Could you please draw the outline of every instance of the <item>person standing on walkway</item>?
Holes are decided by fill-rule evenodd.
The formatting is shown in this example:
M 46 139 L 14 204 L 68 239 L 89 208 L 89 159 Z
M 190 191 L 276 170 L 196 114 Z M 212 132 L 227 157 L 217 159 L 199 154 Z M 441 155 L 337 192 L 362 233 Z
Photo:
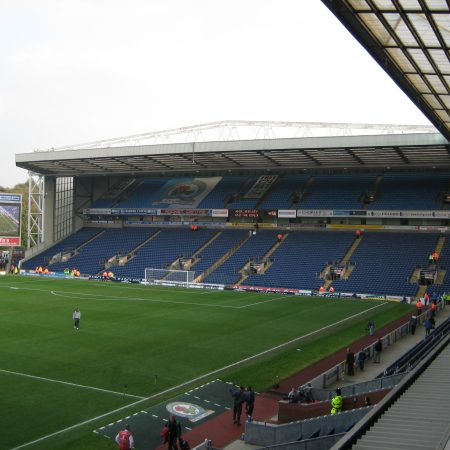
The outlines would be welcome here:
M 170 414 L 169 419 L 167 426 L 168 428 L 168 450 L 177 450 L 177 440 L 179 435 L 179 431 L 180 427 L 175 419 L 174 415 Z
M 351 350 L 350 348 L 347 348 L 346 362 L 347 368 L 347 374 L 350 376 L 354 376 L 354 370 L 355 358 L 354 354 Z
M 251 386 L 247 386 L 246 390 L 245 391 L 246 413 L 249 419 L 251 420 L 253 413 L 255 399 L 255 395 L 253 390 Z
M 370 336 L 373 336 L 374 334 L 375 325 L 373 320 L 372 319 L 368 321 L 367 328 Z
M 343 404 L 343 398 L 341 394 L 341 389 L 337 388 L 335 392 L 335 396 L 332 398 L 331 403 L 331 414 L 335 414 L 341 412 Z
M 364 371 L 365 361 L 367 358 L 366 350 L 363 347 L 360 352 L 358 354 L 357 360 L 358 366 L 360 371 Z
M 380 358 L 383 346 L 382 347 L 382 343 L 381 339 L 378 339 L 374 346 L 374 351 L 373 362 L 376 363 L 380 363 Z
M 417 317 L 416 315 L 412 315 L 409 322 L 411 334 L 414 336 L 417 325 Z
M 424 323 L 425 332 L 426 336 L 429 336 L 431 331 L 433 327 L 433 324 L 429 317 L 427 318 Z
M 419 299 L 416 303 L 417 312 L 417 316 L 420 316 L 422 313 L 422 309 L 424 305 L 423 304 L 422 300 L 419 297 Z
M 230 389 L 231 394 L 233 398 L 233 423 L 237 425 L 241 425 L 240 420 L 241 415 L 242 411 L 242 406 L 245 400 L 243 387 L 242 386 L 235 390 Z

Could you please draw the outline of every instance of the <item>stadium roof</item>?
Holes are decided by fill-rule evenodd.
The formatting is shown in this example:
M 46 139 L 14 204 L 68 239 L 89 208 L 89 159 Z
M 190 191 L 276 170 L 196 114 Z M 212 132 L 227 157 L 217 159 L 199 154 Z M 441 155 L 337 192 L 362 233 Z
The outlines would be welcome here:
M 449 57 L 450 35 L 450 9 L 449 2 L 445 0 L 321 0 L 336 16 L 353 35 L 444 136 L 450 140 L 450 67 Z
M 16 165 L 36 174 L 62 176 L 84 176 L 115 174 L 135 176 L 152 175 L 171 176 L 197 173 L 205 175 L 230 173 L 230 174 L 262 172 L 285 173 L 312 170 L 316 171 L 349 170 L 419 169 L 450 168 L 450 147 L 448 142 L 440 133 L 418 133 L 416 134 L 403 134 L 352 136 L 342 136 L 243 140 L 110 147 L 106 148 L 86 148 L 16 154 Z
M 266 171 L 270 172 L 347 169 L 361 170 L 387 168 L 415 169 L 449 168 L 450 114 L 450 8 L 448 0 L 321 0 L 326 5 L 427 117 L 440 133 L 390 135 L 352 136 L 352 128 L 361 130 L 364 126 L 355 124 L 342 128 L 344 124 L 307 124 L 284 122 L 262 122 L 228 121 L 105 140 L 61 148 L 56 151 L 38 152 L 16 155 L 16 165 L 37 174 L 63 176 L 95 175 L 99 174 L 162 175 L 194 173 Z M 341 136 L 314 137 L 313 129 L 326 128 L 339 129 Z M 295 138 L 277 135 L 274 129 L 288 129 L 295 130 Z M 246 127 L 254 131 L 254 140 L 249 140 L 237 131 Z M 406 127 L 396 131 L 385 127 L 385 133 L 412 133 L 414 129 Z M 221 129 L 220 136 L 211 138 L 210 131 Z M 375 134 L 377 126 L 364 125 Z

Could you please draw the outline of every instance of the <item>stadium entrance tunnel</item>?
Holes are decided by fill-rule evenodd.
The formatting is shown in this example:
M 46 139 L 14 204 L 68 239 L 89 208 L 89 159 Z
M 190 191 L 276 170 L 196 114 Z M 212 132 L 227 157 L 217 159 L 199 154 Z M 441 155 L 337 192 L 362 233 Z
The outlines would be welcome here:
M 168 420 L 170 414 L 173 414 L 182 427 L 182 435 L 208 420 L 229 410 L 232 400 L 229 390 L 234 385 L 219 380 L 215 380 L 144 410 L 140 411 L 94 430 L 94 433 L 103 435 L 114 440 L 118 432 L 128 424 L 134 437 L 136 449 L 156 449 L 163 443 L 160 434 L 164 421 Z

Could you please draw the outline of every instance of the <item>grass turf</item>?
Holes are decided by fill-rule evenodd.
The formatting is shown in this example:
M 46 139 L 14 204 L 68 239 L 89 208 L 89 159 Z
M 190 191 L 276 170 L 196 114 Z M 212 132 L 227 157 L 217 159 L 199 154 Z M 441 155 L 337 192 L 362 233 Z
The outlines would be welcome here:
M 345 345 L 361 335 L 368 316 L 374 317 L 379 326 L 407 313 L 407 306 L 349 299 L 344 300 L 214 291 L 148 287 L 110 283 L 60 280 L 45 278 L 1 277 L 0 282 L 0 337 L 2 344 L 0 351 L 0 383 L 8 387 L 1 398 L 11 414 L 2 414 L 0 426 L 9 431 L 0 443 L 0 449 L 13 448 L 137 401 L 122 394 L 150 397 L 208 373 L 214 378 L 218 376 L 215 371 L 305 335 L 322 330 L 302 344 L 303 352 L 295 352 L 295 343 L 268 355 L 261 355 L 257 361 L 228 369 L 230 380 L 241 384 L 250 383 L 260 389 L 272 384 L 274 374 L 284 377 Z M 97 423 L 93 423 L 42 441 L 28 448 L 115 448 L 111 443 L 91 434 Z M 73 310 L 78 306 L 82 314 L 80 331 L 74 330 L 71 319 Z M 79 386 L 60 384 L 50 380 L 55 380 L 108 390 L 113 392 L 98 391 Z M 126 414 L 121 411 L 101 420 L 100 425 Z M 51 379 L 28 378 L 4 371 L 9 371 Z M 340 328 L 323 328 L 344 320 Z M 136 405 L 137 409 L 156 400 L 151 399 Z M 347 322 L 350 317 L 370 311 Z

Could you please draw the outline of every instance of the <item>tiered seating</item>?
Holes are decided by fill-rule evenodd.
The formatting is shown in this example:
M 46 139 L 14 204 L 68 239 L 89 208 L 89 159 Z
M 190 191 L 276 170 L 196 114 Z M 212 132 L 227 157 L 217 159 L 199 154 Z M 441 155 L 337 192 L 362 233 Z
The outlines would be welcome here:
M 438 194 L 449 189 L 450 173 L 389 173 L 384 175 L 382 180 L 377 189 L 378 192 L 376 200 L 370 204 L 369 209 L 379 209 L 386 210 L 390 209 L 411 210 L 437 210 L 442 209 L 442 202 Z
M 22 268 L 26 270 L 33 270 L 37 266 L 47 266 L 53 256 L 61 252 L 68 252 L 80 246 L 91 239 L 95 236 L 103 231 L 103 229 L 97 228 L 91 228 L 87 227 L 82 229 L 59 242 L 53 246 L 22 264 Z M 49 268 L 53 271 L 55 265 L 51 265 Z
M 78 254 L 72 257 L 69 261 L 56 263 L 52 265 L 52 270 L 59 271 L 63 271 L 65 267 L 76 267 L 84 274 L 95 275 L 104 269 L 104 263 L 110 258 L 119 254 L 125 255 L 138 245 L 150 237 L 155 231 L 154 229 L 144 228 L 126 228 L 120 229 L 115 228 L 111 229 L 106 229 L 105 232 L 82 248 Z
M 280 209 L 289 209 L 292 205 L 290 198 L 292 194 L 300 189 L 304 184 L 308 178 L 308 176 L 302 175 L 287 175 L 278 180 L 278 181 L 266 198 L 260 205 L 260 209 L 269 209 L 273 208 Z
M 169 179 L 167 178 L 158 178 L 154 179 L 146 179 L 142 181 L 142 182 L 132 194 L 129 198 L 115 205 L 119 208 L 143 208 L 162 207 L 166 207 L 169 205 L 153 205 L 152 202 L 159 199 L 159 191 Z
M 245 198 L 239 198 L 229 204 L 227 208 L 234 209 L 247 209 L 255 207 L 259 200 L 253 198 L 249 199 Z M 245 195 L 259 178 L 257 175 L 253 177 L 249 177 L 241 188 L 238 194 Z
M 226 204 L 227 197 L 231 194 L 239 192 L 242 186 L 247 179 L 247 177 L 243 176 L 228 176 L 223 178 L 215 187 L 200 203 L 198 207 L 203 209 L 204 208 L 224 208 Z
M 311 185 L 307 194 L 298 204 L 298 209 L 362 209 L 362 197 L 374 184 L 376 177 L 372 174 L 368 175 L 364 174 L 346 174 L 344 175 L 320 175 L 316 176 L 312 185 Z
M 245 265 L 250 258 L 261 259 L 276 242 L 276 238 L 277 232 L 271 231 L 261 231 L 251 237 L 228 260 L 213 272 L 205 278 L 204 282 L 210 283 L 231 284 L 235 283 L 240 279 L 241 275 L 238 271 Z
M 350 232 L 332 232 L 302 231 L 300 232 L 289 232 L 288 236 L 272 255 L 274 262 L 265 274 L 249 276 L 245 281 L 245 285 L 255 285 L 269 287 L 275 287 L 309 289 L 317 288 L 324 282 L 316 277 L 326 265 L 329 260 L 341 260 L 354 239 L 354 234 Z
M 221 258 L 228 250 L 232 248 L 248 234 L 248 230 L 224 230 L 217 239 L 216 239 L 198 255 L 200 259 L 191 269 L 195 271 L 195 275 L 198 276 L 211 266 L 215 262 Z
M 337 280 L 332 283 L 338 291 L 367 293 L 383 295 L 414 295 L 418 288 L 417 284 L 409 284 L 409 279 L 416 266 L 427 266 L 428 257 L 435 247 L 437 240 L 437 236 L 432 234 L 371 233 L 365 233 L 359 246 L 350 258 L 356 265 L 348 280 Z
M 194 231 L 190 231 L 186 229 L 164 229 L 154 238 L 137 250 L 136 256 L 125 265 L 120 267 L 115 267 L 114 273 L 118 276 L 137 278 L 144 278 L 145 272 L 145 268 L 166 268 L 178 258 L 182 256 L 191 256 L 194 252 L 208 241 L 218 231 L 205 229 Z
M 446 272 L 442 284 L 434 284 L 427 287 L 427 290 L 430 295 L 435 294 L 442 295 L 443 293 L 450 292 L 450 237 L 446 236 L 445 243 L 441 251 L 438 263 L 440 268 L 446 270 Z

